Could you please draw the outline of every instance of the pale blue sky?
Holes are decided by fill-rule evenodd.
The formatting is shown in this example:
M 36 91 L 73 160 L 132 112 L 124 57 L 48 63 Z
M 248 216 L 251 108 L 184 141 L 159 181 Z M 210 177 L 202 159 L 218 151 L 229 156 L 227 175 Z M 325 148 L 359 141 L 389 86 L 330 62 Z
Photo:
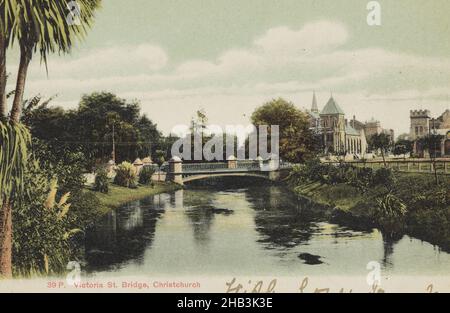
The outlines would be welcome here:
M 96 22 L 86 41 L 78 45 L 71 56 L 51 57 L 48 78 L 36 57 L 30 73 L 27 94 L 59 95 L 54 104 L 74 108 L 82 94 L 98 90 L 110 91 L 128 99 L 136 98 L 141 101 L 143 110 L 167 133 L 177 124 L 188 123 L 195 110 L 203 106 L 212 123 L 223 124 L 247 123 L 249 116 L 255 107 L 272 98 L 280 96 L 292 101 L 299 107 L 310 107 L 313 89 L 317 90 L 319 106 L 324 106 L 332 90 L 336 99 L 349 116 L 356 114 L 358 119 L 365 120 L 374 117 L 382 121 L 383 125 L 399 132 L 409 131 L 409 110 L 415 108 L 429 108 L 436 116 L 449 107 L 450 65 L 449 18 L 450 0 L 382 0 L 382 26 L 370 28 L 366 22 L 366 0 L 132 0 L 103 0 L 103 7 L 98 13 Z M 13 50 L 9 55 L 8 70 L 14 74 L 17 63 L 16 54 Z

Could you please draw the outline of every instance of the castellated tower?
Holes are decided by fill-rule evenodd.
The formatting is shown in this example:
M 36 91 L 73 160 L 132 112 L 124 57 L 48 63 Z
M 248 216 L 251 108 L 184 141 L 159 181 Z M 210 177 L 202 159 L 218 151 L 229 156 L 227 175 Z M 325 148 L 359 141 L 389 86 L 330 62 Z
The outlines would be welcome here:
M 430 111 L 428 110 L 411 110 L 410 113 L 410 122 L 411 120 L 410 127 L 410 136 L 412 140 L 416 140 L 416 139 L 427 135 L 430 131 Z

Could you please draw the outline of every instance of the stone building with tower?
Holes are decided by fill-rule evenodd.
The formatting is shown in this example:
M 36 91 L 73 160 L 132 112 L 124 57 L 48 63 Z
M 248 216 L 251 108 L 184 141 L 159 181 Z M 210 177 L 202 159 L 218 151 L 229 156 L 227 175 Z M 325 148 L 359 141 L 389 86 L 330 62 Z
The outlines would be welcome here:
M 309 116 L 311 129 L 319 135 L 321 139 L 324 153 L 328 154 L 354 156 L 352 158 L 361 158 L 367 153 L 367 142 L 363 124 L 357 121 L 355 117 L 350 121 L 346 119 L 345 114 L 332 95 L 323 109 L 319 111 L 316 96 L 314 92 L 311 110 L 307 112 Z
M 450 110 L 447 110 L 437 118 L 432 118 L 429 110 L 410 110 L 410 138 L 414 143 L 414 153 L 423 158 L 428 152 L 423 149 L 420 144 L 419 139 L 431 134 L 437 134 L 443 137 L 440 147 L 436 147 L 436 155 L 440 157 L 450 157 Z

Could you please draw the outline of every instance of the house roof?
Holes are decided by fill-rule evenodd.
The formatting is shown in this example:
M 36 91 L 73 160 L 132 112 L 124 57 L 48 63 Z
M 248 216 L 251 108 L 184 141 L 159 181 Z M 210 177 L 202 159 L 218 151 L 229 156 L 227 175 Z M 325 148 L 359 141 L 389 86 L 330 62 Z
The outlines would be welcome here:
M 308 113 L 311 117 L 315 119 L 319 119 L 320 117 L 320 116 L 317 112 L 311 111 L 308 112 Z
M 342 110 L 336 102 L 333 97 L 331 97 L 325 106 L 321 113 L 321 115 L 329 115 L 338 114 L 345 115 L 344 111 Z
M 347 135 L 358 136 L 360 136 L 360 134 L 356 129 L 355 130 L 352 126 L 348 125 L 345 127 L 345 131 Z
M 364 130 L 365 126 L 365 124 L 357 120 L 353 120 L 350 122 L 350 126 L 351 126 L 355 129 L 359 131 L 360 130 Z

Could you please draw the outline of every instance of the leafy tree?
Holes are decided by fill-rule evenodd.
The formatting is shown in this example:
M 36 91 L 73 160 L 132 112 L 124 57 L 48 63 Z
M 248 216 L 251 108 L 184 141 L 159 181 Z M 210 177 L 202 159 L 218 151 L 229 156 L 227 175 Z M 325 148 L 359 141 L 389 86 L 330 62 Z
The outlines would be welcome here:
M 387 152 L 391 147 L 391 140 L 389 135 L 382 133 L 378 134 L 376 134 L 371 137 L 369 141 L 369 145 L 371 149 L 378 150 L 380 151 L 383 159 L 384 166 L 387 167 L 387 165 L 385 155 Z
M 80 150 L 66 149 L 62 149 L 57 156 L 48 148 L 48 144 L 35 138 L 33 140 L 33 151 L 32 159 L 37 160 L 42 171 L 47 174 L 47 180 L 58 179 L 58 193 L 60 197 L 65 193 L 70 192 L 71 196 L 72 209 L 69 214 L 69 217 L 73 226 L 78 228 L 85 227 L 87 222 L 94 221 L 97 215 L 99 204 L 98 200 L 92 192 L 87 192 L 84 187 L 86 181 L 84 176 L 85 170 L 84 165 L 86 162 L 84 154 Z
M 93 158 L 99 163 L 103 163 L 111 157 L 114 126 L 117 159 L 122 160 L 129 160 L 134 159 L 138 156 L 136 146 L 139 142 L 139 134 L 137 130 L 133 125 L 138 121 L 140 108 L 137 102 L 128 103 L 124 100 L 111 93 L 103 92 L 83 96 L 80 102 L 79 107 L 76 113 L 76 120 L 78 125 L 78 129 L 74 129 L 77 138 L 81 141 L 80 143 L 85 151 L 92 154 Z
M 180 139 L 179 137 L 171 135 L 167 136 L 169 137 L 163 137 L 161 138 L 159 148 L 153 151 L 152 157 L 155 161 L 156 160 L 160 157 L 161 157 L 165 160 L 169 160 L 171 157 L 171 150 L 173 145 L 176 141 Z M 163 162 L 161 164 L 165 162 L 163 160 Z
M 164 145 L 164 138 L 162 134 L 158 129 L 156 124 L 155 124 L 145 115 L 141 116 L 135 124 L 135 126 L 139 132 L 140 140 L 143 143 L 139 146 L 138 153 L 141 156 L 151 156 L 153 160 L 156 156 L 156 149 L 161 149 Z
M 111 93 L 103 92 L 82 96 L 78 110 L 66 110 L 56 107 L 48 107 L 48 100 L 27 110 L 23 120 L 31 130 L 33 136 L 46 142 L 50 150 L 56 155 L 60 154 L 61 149 L 68 149 L 74 151 L 82 151 L 86 157 L 87 162 L 85 166 L 89 170 L 99 164 L 107 162 L 111 157 L 113 149 L 113 134 L 115 143 L 115 155 L 118 160 L 127 160 L 131 161 L 138 157 L 145 157 L 150 155 L 155 159 L 155 151 L 162 148 L 166 151 L 166 142 L 156 125 L 145 115 L 141 116 L 138 102 L 128 102 Z
M 441 144 L 444 139 L 444 136 L 437 134 L 430 134 L 426 136 L 419 139 L 419 144 L 424 150 L 428 150 L 431 164 L 433 168 L 434 171 L 435 181 L 437 185 L 439 183 L 436 165 L 437 152 L 440 148 Z
M 255 126 L 266 125 L 269 127 L 272 125 L 278 125 L 280 134 L 280 157 L 285 160 L 292 162 L 302 162 L 314 156 L 317 145 L 314 134 L 309 129 L 310 124 L 307 115 L 303 112 L 297 109 L 292 103 L 280 98 L 266 103 L 254 111 L 251 118 L 252 122 Z
M 161 167 L 165 162 L 166 161 L 165 158 L 166 153 L 162 150 L 156 150 L 155 155 L 155 160 L 154 158 L 156 165 L 157 163 L 160 168 L 158 170 L 158 182 L 160 179 Z
M 404 155 L 405 158 L 407 153 L 412 153 L 413 151 L 413 145 L 414 143 L 412 141 L 404 139 L 401 139 L 397 141 L 394 146 L 394 154 L 397 155 Z

